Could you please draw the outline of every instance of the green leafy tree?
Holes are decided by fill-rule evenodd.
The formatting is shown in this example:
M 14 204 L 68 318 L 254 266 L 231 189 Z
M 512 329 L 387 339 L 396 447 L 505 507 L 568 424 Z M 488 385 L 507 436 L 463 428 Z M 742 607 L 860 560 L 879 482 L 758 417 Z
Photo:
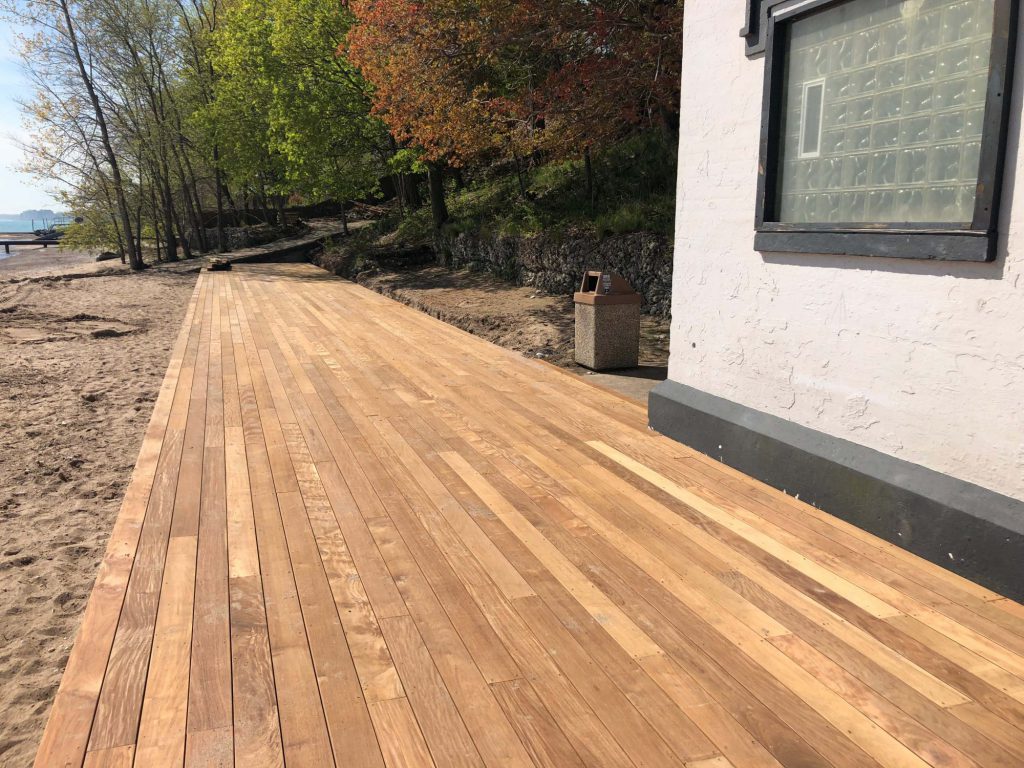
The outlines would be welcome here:
M 297 192 L 310 201 L 358 199 L 372 192 L 385 169 L 387 135 L 381 123 L 370 115 L 371 102 L 367 85 L 355 68 L 337 52 L 353 20 L 345 6 L 329 0 L 241 0 L 233 4 L 216 32 L 212 61 L 216 77 L 215 98 L 205 120 L 222 149 L 223 165 L 235 183 L 274 195 L 277 200 Z

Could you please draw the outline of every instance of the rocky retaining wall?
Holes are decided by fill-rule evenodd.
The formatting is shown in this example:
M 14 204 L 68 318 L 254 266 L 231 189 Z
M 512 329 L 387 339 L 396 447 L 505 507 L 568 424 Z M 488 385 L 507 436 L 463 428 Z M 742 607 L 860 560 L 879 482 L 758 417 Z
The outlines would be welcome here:
M 309 256 L 309 260 L 316 265 L 336 275 L 359 282 L 364 278 L 383 272 L 401 271 L 430 264 L 437 264 L 437 258 L 433 250 L 428 246 L 421 246 L 386 249 L 361 250 L 356 253 L 341 240 L 340 247 L 330 247 L 313 252 Z
M 506 236 L 499 237 L 473 234 L 443 237 L 441 243 L 444 263 L 452 267 L 469 267 L 489 271 L 517 284 L 533 286 L 551 294 L 570 293 L 577 290 L 585 271 L 598 269 L 619 272 L 644 298 L 644 312 L 668 317 L 671 309 L 672 245 L 663 235 L 640 232 L 598 238 L 584 233 L 556 235 Z
M 261 224 L 252 226 L 236 227 L 225 227 L 224 231 L 227 250 L 232 251 L 261 245 L 300 233 L 301 228 L 293 225 L 284 227 Z M 216 250 L 218 241 L 216 228 L 206 228 L 205 234 L 210 250 Z M 194 237 L 191 242 L 195 248 L 198 244 L 198 239 Z

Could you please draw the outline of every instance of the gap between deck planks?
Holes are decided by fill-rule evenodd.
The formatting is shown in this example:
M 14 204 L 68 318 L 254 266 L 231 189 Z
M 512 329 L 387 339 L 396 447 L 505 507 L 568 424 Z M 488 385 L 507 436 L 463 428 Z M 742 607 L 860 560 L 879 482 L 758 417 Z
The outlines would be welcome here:
M 537 364 L 308 265 L 238 265 L 230 272 L 202 274 L 196 288 L 37 756 L 37 766 L 649 766 L 1007 766 L 1024 764 L 1024 608 L 647 430 L 644 408 Z

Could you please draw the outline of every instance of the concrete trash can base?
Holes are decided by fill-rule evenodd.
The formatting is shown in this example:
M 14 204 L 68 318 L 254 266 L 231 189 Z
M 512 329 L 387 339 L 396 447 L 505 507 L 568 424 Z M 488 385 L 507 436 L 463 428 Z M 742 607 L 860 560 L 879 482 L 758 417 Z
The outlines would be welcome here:
M 637 367 L 639 361 L 640 297 L 623 278 L 613 273 L 594 271 L 587 271 L 580 290 L 574 294 L 575 312 L 575 359 L 578 364 L 596 371 Z

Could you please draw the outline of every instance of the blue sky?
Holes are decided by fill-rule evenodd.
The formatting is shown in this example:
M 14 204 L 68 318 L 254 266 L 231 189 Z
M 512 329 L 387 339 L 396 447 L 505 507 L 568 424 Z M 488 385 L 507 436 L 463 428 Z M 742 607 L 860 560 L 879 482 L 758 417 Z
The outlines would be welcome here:
M 56 204 L 44 185 L 27 175 L 16 173 L 14 168 L 21 163 L 22 153 L 13 143 L 12 138 L 24 138 L 26 134 L 16 99 L 30 97 L 27 80 L 16 54 L 17 46 L 14 37 L 15 30 L 9 21 L 0 18 L 0 214 L 17 213 L 29 208 L 55 208 Z

